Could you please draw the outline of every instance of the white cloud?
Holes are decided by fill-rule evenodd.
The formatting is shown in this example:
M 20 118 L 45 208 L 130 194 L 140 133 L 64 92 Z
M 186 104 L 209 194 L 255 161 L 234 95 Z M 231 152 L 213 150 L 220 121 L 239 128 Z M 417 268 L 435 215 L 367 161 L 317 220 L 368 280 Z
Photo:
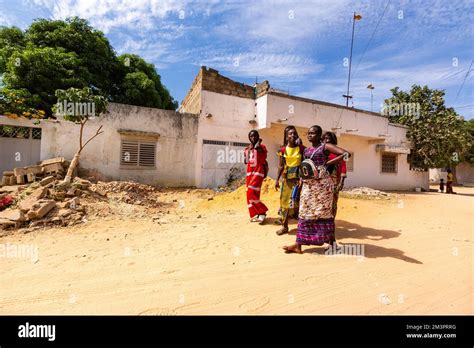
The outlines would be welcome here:
M 89 20 L 93 26 L 105 32 L 106 33 L 115 28 L 126 28 L 134 30 L 149 30 L 154 28 L 155 24 L 154 20 L 161 19 L 172 14 L 177 14 L 179 10 L 185 8 L 185 2 L 178 0 L 173 1 L 165 0 L 53 0 L 34 0 L 35 4 L 47 8 L 51 13 L 51 17 L 55 19 L 63 19 L 73 16 L 77 16 Z
M 278 54 L 266 53 L 258 52 L 249 52 L 237 54 L 217 54 L 214 51 L 212 57 L 202 59 L 198 64 L 208 66 L 243 77 L 253 77 L 257 76 L 261 79 L 272 79 L 275 81 L 279 81 L 291 79 L 294 80 L 301 80 L 306 76 L 322 70 L 323 66 L 314 62 L 309 58 L 294 54 Z
M 10 19 L 5 15 L 1 13 L 0 14 L 0 26 L 11 26 L 13 25 Z

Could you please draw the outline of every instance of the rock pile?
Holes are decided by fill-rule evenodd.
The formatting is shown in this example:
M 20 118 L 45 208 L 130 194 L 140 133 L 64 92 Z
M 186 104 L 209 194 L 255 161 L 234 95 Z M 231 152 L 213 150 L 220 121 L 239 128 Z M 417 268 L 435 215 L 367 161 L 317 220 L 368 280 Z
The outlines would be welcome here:
M 0 211 L 0 229 L 27 227 L 31 228 L 49 225 L 70 226 L 87 221 L 86 216 L 90 213 L 95 216 L 98 208 L 106 211 L 108 215 L 114 212 L 113 206 L 119 203 L 130 207 L 139 205 L 148 208 L 158 208 L 163 204 L 159 202 L 159 190 L 152 186 L 131 182 L 100 182 L 94 184 L 87 180 L 76 177 L 71 184 L 64 183 L 61 179 L 54 176 L 48 176 L 30 184 L 0 187 L 0 199 L 10 198 L 9 207 Z
M 129 204 L 146 206 L 147 207 L 159 207 L 161 204 L 159 200 L 159 190 L 155 187 L 134 182 L 124 181 L 120 181 L 102 182 L 100 181 L 96 184 L 92 184 L 90 189 L 94 192 L 103 195 L 107 192 L 107 196 L 113 200 Z
M 389 199 L 392 195 L 389 193 L 374 189 L 367 187 L 357 187 L 353 188 L 347 188 L 343 189 L 342 193 L 350 197 L 351 196 L 362 196 L 370 198 L 377 198 L 381 199 L 382 198 Z

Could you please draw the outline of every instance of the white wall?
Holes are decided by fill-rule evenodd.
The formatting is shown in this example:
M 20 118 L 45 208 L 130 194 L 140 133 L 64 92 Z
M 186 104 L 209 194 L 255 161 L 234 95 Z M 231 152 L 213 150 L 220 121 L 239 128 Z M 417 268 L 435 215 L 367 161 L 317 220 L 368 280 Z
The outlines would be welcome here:
M 307 145 L 306 134 L 307 128 L 316 124 L 322 127 L 324 131 L 334 131 L 338 137 L 339 145 L 349 151 L 354 153 L 354 171 L 348 173 L 347 186 L 366 186 L 378 189 L 393 190 L 413 190 L 416 186 L 429 190 L 428 172 L 410 171 L 406 154 L 398 154 L 397 174 L 381 173 L 381 153 L 376 150 L 376 144 L 393 145 L 408 148 L 409 144 L 406 138 L 407 127 L 391 124 L 386 117 L 324 105 L 270 94 L 266 96 L 267 107 L 260 106 L 260 97 L 257 101 L 258 117 L 260 132 L 269 151 L 270 176 L 275 177 L 277 172 L 277 160 L 274 154 L 282 143 L 283 130 L 286 126 L 291 124 L 297 127 L 300 136 Z M 348 132 L 347 129 L 357 129 L 357 132 Z M 333 127 L 341 127 L 340 129 L 334 130 Z M 280 121 L 287 117 L 288 121 Z
M 216 161 L 216 170 L 203 170 L 203 140 L 211 140 L 249 143 L 248 136 L 248 132 L 256 127 L 248 121 L 255 119 L 256 109 L 255 104 L 255 100 L 247 98 L 221 94 L 205 90 L 201 91 L 202 105 L 202 109 L 199 118 L 199 127 L 197 141 L 197 151 L 195 167 L 196 171 L 196 181 L 198 186 L 209 187 L 216 187 L 226 182 L 228 173 L 232 168 L 245 166 L 241 163 L 221 163 L 217 164 L 216 150 L 207 152 L 205 156 L 206 168 L 212 167 L 211 162 Z M 226 150 L 224 145 L 219 145 L 222 150 Z M 213 117 L 206 117 L 209 113 Z M 214 182 L 214 185 L 210 185 L 209 182 Z
M 456 168 L 456 179 L 458 184 L 467 184 L 474 183 L 474 166 L 472 166 L 467 163 L 460 163 Z M 429 179 L 431 183 L 435 184 L 439 184 L 441 178 L 444 179 L 445 184 L 447 180 L 447 172 L 442 170 L 441 168 L 434 168 L 429 170 Z

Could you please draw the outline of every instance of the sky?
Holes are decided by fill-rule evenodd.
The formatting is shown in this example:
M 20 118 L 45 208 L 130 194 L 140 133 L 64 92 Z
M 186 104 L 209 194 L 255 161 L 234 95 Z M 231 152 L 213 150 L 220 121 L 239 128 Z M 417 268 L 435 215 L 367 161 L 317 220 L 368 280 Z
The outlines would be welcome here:
M 71 16 L 85 18 L 97 29 L 103 31 L 118 54 L 129 53 L 137 54 L 154 64 L 165 85 L 179 103 L 184 98 L 201 65 L 217 69 L 220 74 L 248 84 L 268 80 L 271 86 L 294 95 L 345 105 L 342 95 L 346 93 L 354 11 L 363 17 L 355 23 L 350 94 L 354 96 L 348 106 L 380 112 L 384 99 L 391 96 L 390 89 L 397 86 L 406 91 L 414 84 L 445 90 L 446 105 L 453 107 L 466 119 L 474 118 L 474 0 L 461 1 L 455 0 L 372 0 L 254 1 L 79 0 L 0 0 L 0 25 L 27 28 L 35 18 L 64 19 Z M 368 84 L 374 85 L 372 103 Z

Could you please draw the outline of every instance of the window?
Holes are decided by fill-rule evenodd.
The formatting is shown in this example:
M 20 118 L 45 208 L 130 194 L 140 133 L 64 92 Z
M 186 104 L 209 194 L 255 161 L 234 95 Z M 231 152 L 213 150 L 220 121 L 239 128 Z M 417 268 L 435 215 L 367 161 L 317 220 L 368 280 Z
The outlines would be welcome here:
M 351 154 L 350 158 L 346 161 L 346 168 L 348 172 L 353 172 L 354 160 L 354 153 L 351 152 L 350 154 Z
M 397 155 L 395 154 L 382 154 L 382 163 L 381 172 L 384 173 L 397 173 Z
M 121 148 L 121 155 L 120 166 L 127 168 L 155 168 L 156 150 L 156 142 L 143 140 L 122 139 Z
M 231 146 L 243 147 L 247 147 L 249 144 L 250 143 L 234 142 L 230 142 Z
M 208 140 L 203 140 L 203 144 L 220 145 L 228 145 L 228 142 L 224 141 Z
M 32 128 L 32 138 L 35 139 L 41 139 L 42 132 L 41 128 Z

